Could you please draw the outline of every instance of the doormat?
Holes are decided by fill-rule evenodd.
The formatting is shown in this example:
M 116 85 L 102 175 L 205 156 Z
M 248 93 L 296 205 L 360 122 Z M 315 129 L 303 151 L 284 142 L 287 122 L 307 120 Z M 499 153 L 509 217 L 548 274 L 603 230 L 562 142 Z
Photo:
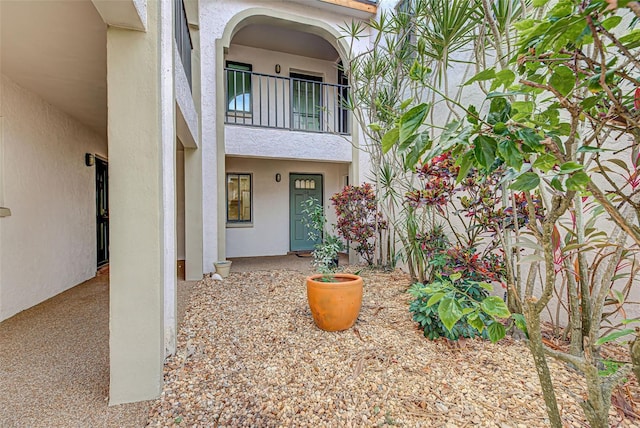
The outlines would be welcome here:
M 297 252 L 294 254 L 298 257 L 312 257 L 312 253 L 310 252 Z
M 96 276 L 108 275 L 109 273 L 109 264 L 107 264 L 97 269 Z

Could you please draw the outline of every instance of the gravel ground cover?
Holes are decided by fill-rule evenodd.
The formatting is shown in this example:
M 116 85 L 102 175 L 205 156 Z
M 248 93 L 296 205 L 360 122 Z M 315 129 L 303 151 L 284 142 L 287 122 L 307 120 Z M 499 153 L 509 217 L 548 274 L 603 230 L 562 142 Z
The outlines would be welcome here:
M 495 345 L 478 339 L 455 342 L 426 340 L 411 319 L 408 309 L 408 278 L 400 272 L 386 273 L 363 272 L 365 286 L 362 310 L 355 326 L 343 332 L 327 333 L 315 327 L 306 300 L 305 275 L 298 271 L 235 272 L 221 282 L 207 278 L 196 285 L 180 331 L 178 353 L 166 363 L 164 390 L 149 412 L 148 426 L 257 427 L 369 427 L 380 426 L 431 427 L 548 427 L 542 395 L 530 355 L 524 343 L 506 338 Z M 578 401 L 586 393 L 579 376 L 563 366 L 552 361 L 551 366 L 565 426 L 586 427 Z M 610 418 L 612 426 L 638 426 L 638 422 L 624 416 L 612 407 Z M 624 389 L 632 401 L 637 399 L 639 392 L 636 383 Z

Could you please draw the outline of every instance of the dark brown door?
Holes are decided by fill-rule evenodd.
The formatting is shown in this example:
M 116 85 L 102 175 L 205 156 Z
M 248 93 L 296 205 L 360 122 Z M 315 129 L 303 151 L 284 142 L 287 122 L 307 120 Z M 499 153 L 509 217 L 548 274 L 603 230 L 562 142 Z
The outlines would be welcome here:
M 109 226 L 108 203 L 108 165 L 106 161 L 97 158 L 95 159 L 96 173 L 96 205 L 97 235 L 97 266 L 100 267 L 108 263 L 109 259 Z

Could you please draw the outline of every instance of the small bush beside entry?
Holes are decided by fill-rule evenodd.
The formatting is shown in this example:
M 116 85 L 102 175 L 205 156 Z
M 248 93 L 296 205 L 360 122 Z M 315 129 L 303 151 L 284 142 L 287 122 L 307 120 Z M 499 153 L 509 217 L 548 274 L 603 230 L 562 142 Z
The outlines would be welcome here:
M 368 183 L 364 183 L 360 186 L 346 185 L 342 191 L 335 194 L 331 197 L 331 201 L 334 206 L 338 220 L 336 226 L 338 234 L 346 241 L 353 244 L 353 248 L 370 266 L 374 263 L 376 244 L 376 238 L 382 230 L 386 229 L 387 225 L 377 207 L 377 202 L 373 186 Z
M 499 319 L 507 318 L 511 315 L 506 305 L 502 299 L 496 296 L 488 296 L 493 286 L 486 282 L 463 279 L 461 274 L 457 273 L 449 276 L 436 275 L 436 280 L 428 284 L 415 283 L 410 287 L 409 292 L 415 299 L 410 305 L 410 310 L 413 315 L 413 320 L 419 323 L 424 332 L 425 338 L 434 339 L 445 337 L 451 340 L 456 340 L 462 337 L 470 338 L 478 336 L 489 338 L 492 342 L 496 342 L 505 336 L 505 328 Z
M 321 274 L 328 276 L 336 270 L 339 252 L 343 250 L 344 246 L 340 238 L 330 233 L 327 229 L 327 220 L 322 206 L 317 199 L 312 197 L 302 203 L 303 222 L 309 229 L 308 236 L 311 241 L 318 241 L 313 252 L 314 261 L 313 264 Z

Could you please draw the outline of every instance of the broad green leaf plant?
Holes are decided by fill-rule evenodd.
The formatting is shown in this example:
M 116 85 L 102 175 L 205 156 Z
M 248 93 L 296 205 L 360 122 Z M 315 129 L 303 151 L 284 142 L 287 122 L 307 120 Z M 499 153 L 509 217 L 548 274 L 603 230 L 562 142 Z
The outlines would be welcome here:
M 472 281 L 463 279 L 461 273 L 454 273 L 447 277 L 438 275 L 436 280 L 426 285 L 416 283 L 410 288 L 409 292 L 415 299 L 410 308 L 414 321 L 420 323 L 426 337 L 433 339 L 443 336 L 456 341 L 460 337 L 472 337 L 479 336 L 489 338 L 492 342 L 496 342 L 504 337 L 506 333 L 505 326 L 499 321 L 510 317 L 510 313 L 505 303 L 500 297 L 487 295 L 493 288 L 491 284 L 481 281 Z

